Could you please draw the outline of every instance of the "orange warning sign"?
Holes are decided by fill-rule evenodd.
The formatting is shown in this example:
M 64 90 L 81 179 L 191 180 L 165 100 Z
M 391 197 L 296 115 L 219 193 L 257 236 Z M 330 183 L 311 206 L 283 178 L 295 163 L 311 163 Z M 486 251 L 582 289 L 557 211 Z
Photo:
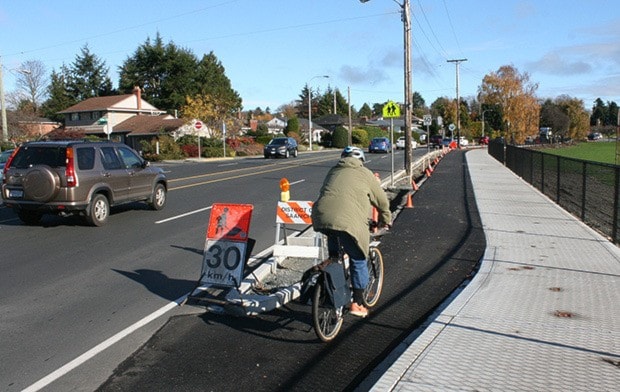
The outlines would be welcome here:
M 290 201 L 286 202 L 278 202 L 276 215 L 277 215 L 276 223 L 295 224 L 312 224 L 312 220 L 311 217 L 313 202 L 309 201 Z
M 241 241 L 246 242 L 248 239 L 251 217 L 253 209 L 253 205 L 245 204 L 219 204 L 217 203 L 212 205 L 211 213 L 207 233 L 207 239 L 212 239 L 217 240 L 222 239 L 232 241 Z

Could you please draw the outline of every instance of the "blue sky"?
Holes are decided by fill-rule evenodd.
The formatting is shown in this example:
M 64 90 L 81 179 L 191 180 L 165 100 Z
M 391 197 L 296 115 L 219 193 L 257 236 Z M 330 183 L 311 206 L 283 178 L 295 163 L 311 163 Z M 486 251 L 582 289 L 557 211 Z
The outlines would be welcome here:
M 14 90 L 15 71 L 23 61 L 41 60 L 49 72 L 73 62 L 84 44 L 107 64 L 115 87 L 118 81 L 117 69 L 148 37 L 154 38 L 158 32 L 164 40 L 189 49 L 198 57 L 213 51 L 224 67 L 234 89 L 239 92 L 245 109 L 270 108 L 273 112 L 281 105 L 295 101 L 306 83 L 315 89 L 338 88 L 346 98 L 349 88 L 352 103 L 358 110 L 364 103 L 403 102 L 403 29 L 399 6 L 404 0 L 373 0 L 363 4 L 358 0 L 210 0 L 148 1 L 8 0 L 0 3 L 0 54 L 4 70 L 5 93 Z M 475 96 L 484 76 L 506 64 L 530 74 L 531 81 L 539 84 L 537 95 L 541 98 L 553 98 L 563 94 L 582 99 L 589 110 L 596 98 L 618 103 L 620 99 L 620 9 L 617 1 L 605 0 L 594 2 L 570 0 L 411 0 L 412 26 L 413 90 L 419 92 L 429 106 L 437 97 L 456 97 L 456 66 L 450 59 L 468 59 L 460 64 L 459 92 L 461 97 Z M 317 75 L 330 75 L 326 80 Z

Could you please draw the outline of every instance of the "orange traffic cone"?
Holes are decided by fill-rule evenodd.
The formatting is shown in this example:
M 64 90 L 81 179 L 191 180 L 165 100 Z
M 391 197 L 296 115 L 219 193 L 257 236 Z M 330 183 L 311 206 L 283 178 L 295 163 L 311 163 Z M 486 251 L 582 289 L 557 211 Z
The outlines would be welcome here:
M 425 172 L 427 177 L 431 177 L 432 172 L 430 168 L 431 167 L 427 168 L 426 168 Z
M 414 179 L 412 182 L 412 186 L 414 191 L 418 191 L 419 189 L 419 187 L 415 181 Z
M 412 196 L 411 192 L 408 192 L 406 208 L 413 208 L 413 205 Z

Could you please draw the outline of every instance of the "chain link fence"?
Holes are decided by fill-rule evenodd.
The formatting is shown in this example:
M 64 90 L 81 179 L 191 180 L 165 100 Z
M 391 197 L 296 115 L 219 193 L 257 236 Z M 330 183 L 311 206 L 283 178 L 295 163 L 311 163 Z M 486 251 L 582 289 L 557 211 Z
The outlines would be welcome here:
M 602 233 L 616 244 L 620 244 L 619 231 L 619 213 L 620 166 L 562 157 L 531 149 L 506 144 L 501 141 L 493 141 L 489 144 L 488 153 L 563 208 L 591 227 Z

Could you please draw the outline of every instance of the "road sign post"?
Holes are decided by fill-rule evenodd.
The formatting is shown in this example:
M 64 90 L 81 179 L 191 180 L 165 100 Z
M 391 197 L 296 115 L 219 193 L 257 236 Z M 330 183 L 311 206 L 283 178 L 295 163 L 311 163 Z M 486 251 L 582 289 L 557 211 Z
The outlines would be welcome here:
M 201 147 L 200 132 L 201 128 L 202 130 L 203 124 L 200 120 L 196 120 L 193 124 L 194 129 L 197 131 L 198 141 L 198 158 L 200 161 L 201 157 Z
M 384 106 L 382 110 L 382 114 L 384 118 L 390 118 L 390 140 L 392 148 L 391 149 L 391 184 L 393 187 L 394 165 L 394 143 L 393 122 L 393 118 L 401 116 L 400 106 L 392 101 L 388 101 Z M 405 130 L 405 154 L 411 154 L 411 130 Z
M 423 116 L 423 120 L 424 124 L 426 127 L 426 135 L 427 141 L 426 139 L 427 149 L 427 153 L 430 149 L 430 132 L 429 128 L 432 122 L 432 118 L 430 114 L 427 114 Z

